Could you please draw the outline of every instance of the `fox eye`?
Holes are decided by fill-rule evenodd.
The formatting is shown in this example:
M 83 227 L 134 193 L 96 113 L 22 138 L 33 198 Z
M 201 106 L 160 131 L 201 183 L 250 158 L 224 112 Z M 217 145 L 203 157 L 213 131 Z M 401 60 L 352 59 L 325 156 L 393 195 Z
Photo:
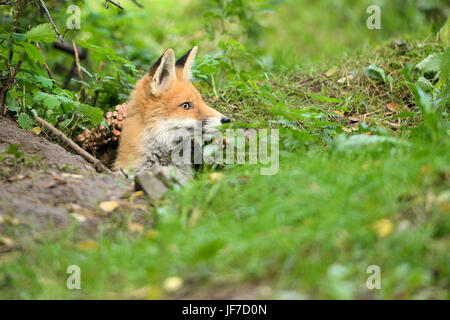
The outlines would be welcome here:
M 185 110 L 193 109 L 192 108 L 192 107 L 190 103 L 189 102 L 185 102 L 179 106 Z

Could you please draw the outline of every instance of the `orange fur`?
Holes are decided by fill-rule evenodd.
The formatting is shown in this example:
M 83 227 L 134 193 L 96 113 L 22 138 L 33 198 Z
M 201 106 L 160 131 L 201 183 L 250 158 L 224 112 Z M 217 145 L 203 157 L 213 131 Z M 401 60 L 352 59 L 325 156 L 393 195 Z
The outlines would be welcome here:
M 157 127 L 159 120 L 172 119 L 188 119 L 205 120 L 208 118 L 221 118 L 222 114 L 207 105 L 196 88 L 186 78 L 182 68 L 176 68 L 175 77 L 171 82 L 167 89 L 158 96 L 153 95 L 151 90 L 152 76 L 148 73 L 137 83 L 130 100 L 127 105 L 127 117 L 124 121 L 118 153 L 114 167 L 117 169 L 121 168 L 126 169 L 138 166 L 144 155 L 144 136 L 147 131 Z M 185 110 L 179 106 L 188 101 L 193 107 L 191 110 Z

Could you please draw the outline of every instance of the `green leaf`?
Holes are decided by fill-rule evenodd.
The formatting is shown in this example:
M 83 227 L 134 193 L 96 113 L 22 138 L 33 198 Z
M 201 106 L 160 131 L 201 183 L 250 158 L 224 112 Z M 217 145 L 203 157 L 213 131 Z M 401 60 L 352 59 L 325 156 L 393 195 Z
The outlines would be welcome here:
M 33 127 L 34 122 L 32 118 L 30 117 L 25 113 L 21 113 L 18 118 L 18 123 L 20 126 L 22 128 L 26 130 L 31 130 Z
M 45 105 L 44 106 L 50 109 L 53 109 L 59 107 L 61 103 L 59 99 L 55 96 L 43 92 L 39 92 L 34 96 L 33 100 L 36 102 L 41 102 Z
M 433 53 L 435 54 L 431 54 L 428 56 L 422 61 L 416 65 L 417 69 L 424 73 L 431 73 L 436 74 L 440 72 L 442 60 L 442 54 L 438 53 Z
M 45 62 L 44 58 L 38 49 L 33 44 L 26 42 L 22 43 L 21 45 L 24 47 L 25 51 L 29 57 L 34 63 L 38 62 L 42 64 L 46 63 Z
M 43 87 L 48 88 L 52 88 L 53 86 L 53 82 L 50 78 L 43 76 L 39 75 L 35 77 L 38 82 L 42 84 Z
M 386 75 L 385 74 L 384 70 L 378 67 L 374 64 L 371 64 L 370 66 L 364 69 L 364 73 L 372 79 L 375 80 L 383 81 L 383 82 L 387 83 Z
M 17 42 L 23 42 L 27 40 L 27 36 L 26 34 L 18 33 L 13 33 L 12 35 L 13 39 Z
M 444 48 L 448 48 L 450 45 L 450 17 L 449 17 L 444 25 L 441 29 L 439 33 L 439 38 L 442 43 Z
M 44 23 L 46 24 L 41 24 L 33 28 L 29 31 L 26 33 L 28 41 L 33 42 L 37 42 L 41 41 L 48 42 L 52 42 L 56 40 L 56 35 L 50 23 Z
M 13 155 L 16 159 L 19 159 L 23 157 L 25 155 L 19 150 L 19 146 L 14 144 L 10 144 L 6 150 L 6 153 Z
M 101 123 L 104 118 L 104 116 L 103 112 L 100 108 L 91 106 L 85 104 L 81 104 L 78 106 L 78 110 L 84 115 L 89 118 L 90 122 L 95 125 L 97 125 Z
M 441 80 L 442 80 L 444 84 L 449 83 L 450 83 L 450 48 L 449 48 L 443 53 L 442 57 L 441 66 Z

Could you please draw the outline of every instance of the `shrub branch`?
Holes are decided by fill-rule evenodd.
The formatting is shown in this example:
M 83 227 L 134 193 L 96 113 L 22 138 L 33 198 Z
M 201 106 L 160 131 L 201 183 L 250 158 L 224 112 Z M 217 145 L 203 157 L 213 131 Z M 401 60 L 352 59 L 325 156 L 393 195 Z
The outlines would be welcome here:
M 60 42 L 64 42 L 63 38 L 57 27 L 54 22 L 47 7 L 46 6 L 45 2 L 43 0 L 39 0 L 40 3 L 42 8 L 45 12 L 54 30 L 58 37 L 58 39 Z

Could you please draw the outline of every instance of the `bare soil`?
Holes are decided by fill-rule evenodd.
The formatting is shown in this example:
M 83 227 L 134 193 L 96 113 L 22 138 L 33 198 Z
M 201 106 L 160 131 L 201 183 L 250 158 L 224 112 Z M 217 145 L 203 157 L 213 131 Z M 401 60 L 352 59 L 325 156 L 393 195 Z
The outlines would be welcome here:
M 12 155 L 6 155 L 0 165 L 0 234 L 10 234 L 14 228 L 14 235 L 18 236 L 17 232 L 29 234 L 33 234 L 54 228 L 58 229 L 68 227 L 75 219 L 85 229 L 95 232 L 97 225 L 102 219 L 102 214 L 95 214 L 101 201 L 117 200 L 132 189 L 132 184 L 124 178 L 106 174 L 97 173 L 91 165 L 78 155 L 73 154 L 62 147 L 42 137 L 43 133 L 39 136 L 32 132 L 23 130 L 13 121 L 4 117 L 0 117 L 0 153 L 5 154 L 5 150 L 12 144 L 18 146 L 20 152 L 24 153 L 23 159 L 17 159 Z

